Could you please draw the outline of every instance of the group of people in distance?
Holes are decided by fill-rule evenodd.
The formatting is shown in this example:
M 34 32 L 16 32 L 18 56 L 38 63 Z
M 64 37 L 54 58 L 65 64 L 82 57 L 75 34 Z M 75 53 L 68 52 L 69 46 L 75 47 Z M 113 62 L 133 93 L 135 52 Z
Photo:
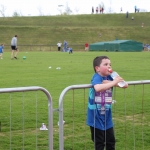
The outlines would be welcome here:
M 64 52 L 69 52 L 69 54 L 73 53 L 73 49 L 72 48 L 68 46 L 68 44 L 66 40 L 64 40 L 64 46 L 62 50 Z M 60 41 L 57 43 L 58 49 L 58 51 L 61 51 L 61 47 L 62 43 Z
M 17 56 L 17 55 L 19 51 L 19 49 L 17 47 L 17 35 L 16 35 L 12 38 L 11 43 L 11 48 L 12 52 L 11 53 L 11 59 L 18 59 Z M 0 47 L 0 59 L 4 59 L 3 58 L 2 55 L 3 57 L 4 44 L 1 44 Z
M 64 40 L 64 46 L 62 50 L 64 52 L 68 52 L 70 53 L 68 54 L 73 53 L 73 49 L 72 48 L 68 46 L 68 44 L 66 40 Z M 61 51 L 61 47 L 62 43 L 60 41 L 57 43 L 58 49 L 58 51 Z M 85 46 L 85 51 L 89 50 L 89 45 L 86 41 Z
M 104 7 L 100 6 L 101 7 L 96 7 L 95 11 L 97 15 L 100 11 L 100 15 L 102 12 L 102 15 L 104 11 Z M 92 14 L 94 14 L 94 7 L 92 7 Z
M 19 59 L 17 57 L 19 50 L 17 46 L 17 37 L 19 36 L 16 35 L 12 38 L 11 43 L 11 51 L 12 49 L 11 55 L 11 59 Z M 68 41 L 64 40 L 64 46 L 62 50 L 64 52 L 69 52 L 69 54 L 73 53 L 73 51 L 72 47 L 69 47 L 67 42 Z M 1 44 L 0 47 L 0 59 L 3 59 L 3 56 L 2 58 L 3 54 L 4 44 Z M 61 45 L 63 44 L 59 41 L 57 44 L 58 47 L 58 51 L 61 51 Z M 89 45 L 86 41 L 85 46 L 85 50 L 88 50 L 89 49 Z

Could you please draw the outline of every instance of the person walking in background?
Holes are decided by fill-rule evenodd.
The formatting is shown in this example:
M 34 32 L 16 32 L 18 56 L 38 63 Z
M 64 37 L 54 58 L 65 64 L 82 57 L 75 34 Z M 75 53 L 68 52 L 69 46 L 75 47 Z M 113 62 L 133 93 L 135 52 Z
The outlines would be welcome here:
M 137 10 L 136 4 L 134 8 L 135 10 L 135 14 Z
M 104 7 L 102 7 L 102 15 L 104 11 Z
M 100 15 L 102 12 L 102 7 L 100 5 Z
M 96 7 L 96 14 L 98 14 L 98 7 Z
M 3 54 L 4 44 L 1 44 L 0 49 L 0 59 L 3 59 L 3 56 L 2 58 Z
M 89 50 L 89 45 L 86 41 L 85 46 L 85 50 Z
M 94 14 L 94 7 L 92 5 L 92 14 Z
M 58 51 L 62 50 L 61 49 L 62 42 L 61 44 L 60 40 L 57 44 L 58 48 Z
M 122 14 L 122 8 L 121 6 L 120 11 Z
M 95 72 L 92 78 L 91 82 L 92 86 L 89 90 L 88 104 L 87 117 L 87 124 L 90 128 L 92 141 L 94 142 L 95 150 L 104 150 L 105 147 L 106 149 L 107 150 L 115 150 L 115 138 L 113 126 L 111 104 L 112 106 L 112 91 L 114 86 L 118 87 L 118 83 L 124 80 L 123 79 L 122 77 L 118 76 L 113 80 L 111 76 L 110 75 L 109 69 L 111 69 L 111 63 L 110 59 L 106 56 L 97 56 L 93 61 L 93 68 Z M 126 83 L 123 88 L 127 88 L 128 84 Z
M 126 14 L 126 18 L 128 18 L 128 14 L 129 15 L 127 10 Z
M 64 51 L 67 52 L 67 42 L 68 41 L 64 40 Z
M 17 35 L 16 35 L 12 38 L 11 43 L 11 47 L 12 51 L 11 55 L 11 59 L 15 58 L 16 59 L 17 59 L 17 55 L 19 51 L 17 47 Z

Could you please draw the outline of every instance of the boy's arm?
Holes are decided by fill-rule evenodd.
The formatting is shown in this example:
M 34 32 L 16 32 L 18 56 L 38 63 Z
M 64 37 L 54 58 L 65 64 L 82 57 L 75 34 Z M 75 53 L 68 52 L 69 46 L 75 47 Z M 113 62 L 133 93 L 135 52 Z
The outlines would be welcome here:
M 103 84 L 105 84 L 113 81 L 107 80 L 103 80 Z M 128 83 L 126 83 L 125 86 L 121 87 L 123 88 L 127 88 L 128 87 Z M 115 85 L 113 86 L 120 87 L 118 84 L 118 83 Z
M 104 80 L 102 84 L 98 84 L 94 85 L 94 88 L 96 92 L 99 92 L 109 89 L 114 86 L 117 86 L 118 83 L 124 80 L 119 76 L 118 76 L 112 81 L 110 81 L 106 80 L 108 81 Z M 128 87 L 128 83 L 127 85 L 122 88 Z

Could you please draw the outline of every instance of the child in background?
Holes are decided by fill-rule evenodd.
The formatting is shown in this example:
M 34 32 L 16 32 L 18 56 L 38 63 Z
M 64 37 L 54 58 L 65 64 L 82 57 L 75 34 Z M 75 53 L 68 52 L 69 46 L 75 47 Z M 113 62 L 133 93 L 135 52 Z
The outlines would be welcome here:
M 4 59 L 2 57 L 3 54 L 4 44 L 1 44 L 0 49 L 0 59 Z
M 68 47 L 69 54 L 73 53 L 73 49 L 70 47 Z
M 60 40 L 57 44 L 58 48 L 58 51 L 62 50 L 61 49 L 62 42 L 61 44 Z
M 106 149 L 107 150 L 115 150 L 115 139 L 113 127 L 112 114 L 111 110 L 112 100 L 112 90 L 113 86 L 118 86 L 119 82 L 123 81 L 123 77 L 118 76 L 113 80 L 110 75 L 109 69 L 111 69 L 111 63 L 110 59 L 106 56 L 97 56 L 93 61 L 93 67 L 95 72 L 92 78 L 91 82 L 93 87 L 89 89 L 88 107 L 87 116 L 87 125 L 90 126 L 91 134 L 92 141 L 94 142 L 95 150 L 104 150 L 105 147 Z M 128 88 L 127 82 L 123 88 Z

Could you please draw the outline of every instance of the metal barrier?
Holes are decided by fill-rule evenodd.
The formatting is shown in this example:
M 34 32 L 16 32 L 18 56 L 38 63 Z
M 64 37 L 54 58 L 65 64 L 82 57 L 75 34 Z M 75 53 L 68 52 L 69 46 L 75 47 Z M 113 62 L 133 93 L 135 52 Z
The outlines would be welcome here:
M 64 89 L 60 95 L 59 100 L 59 150 L 64 150 L 64 123 L 63 125 L 64 121 L 64 116 L 63 118 L 64 109 L 63 107 L 64 97 L 69 90 L 73 90 L 74 92 L 74 89 L 84 89 L 84 90 L 93 86 L 90 84 L 84 84 L 82 85 L 75 85 L 69 86 Z M 131 81 L 127 82 L 130 86 L 131 84 L 134 89 L 136 85 L 142 85 L 141 96 L 142 94 L 142 104 L 141 108 L 142 113 L 141 120 L 143 121 L 144 119 L 143 118 L 144 111 L 143 107 L 144 107 L 143 105 L 144 101 L 143 97 L 144 93 L 143 94 L 144 89 L 144 85 L 146 84 L 150 84 L 150 80 L 145 80 L 141 81 Z M 126 106 L 127 108 L 126 99 L 126 93 L 125 93 L 128 88 L 126 89 L 124 89 L 124 113 L 125 117 L 124 119 L 125 121 L 124 125 L 125 129 L 124 129 L 126 133 L 128 128 L 126 124 L 127 117 L 128 117 L 126 113 L 127 113 Z M 144 131 L 143 131 L 144 129 L 142 128 L 142 137 L 141 141 L 142 139 L 142 146 L 144 150 Z M 133 117 L 130 119 L 134 120 L 132 121 L 133 127 L 134 128 L 134 123 L 135 119 L 134 121 L 135 115 L 134 117 L 134 112 L 133 113 Z M 135 134 L 133 137 L 133 141 L 134 145 L 133 149 L 135 149 Z M 133 110 L 134 111 L 134 100 L 131 100 L 133 104 L 131 105 Z M 125 143 L 124 147 L 126 150 L 127 146 L 126 141 L 123 142 Z M 132 131 L 134 135 L 135 133 L 135 132 L 133 128 Z M 144 123 L 142 122 L 142 126 L 143 128 L 144 124 Z M 126 140 L 126 136 L 127 136 L 125 132 L 125 138 Z M 135 91 L 133 91 L 133 94 L 135 94 Z M 115 88 L 115 92 L 116 90 L 118 88 Z M 86 148 L 82 148 L 80 149 L 84 149 Z M 71 130 L 74 130 L 74 126 L 73 129 Z M 74 149 L 73 147 L 72 149 Z M 74 97 L 74 94 L 73 95 Z M 87 100 L 87 97 L 86 98 Z M 74 111 L 74 108 L 73 109 Z
M 0 89 L 0 93 L 10 93 L 19 92 L 34 91 L 40 91 L 44 92 L 48 99 L 48 120 L 49 128 L 48 126 L 49 138 L 48 142 L 49 144 L 48 149 L 51 150 L 53 150 L 53 114 L 52 99 L 50 93 L 44 88 L 43 87 L 33 86 L 34 87 L 30 86 L 32 87 L 24 87 L 8 88 L 2 88 Z M 12 149 L 11 144 L 11 138 L 12 140 L 11 134 L 11 130 L 10 132 L 10 149 Z M 10 125 L 11 123 L 11 116 L 10 118 Z M 23 145 L 24 147 L 24 142 Z M 22 149 L 24 149 L 23 147 Z
M 53 150 L 53 113 L 52 100 L 51 96 L 47 90 L 41 87 L 40 87 L 34 86 L 36 87 L 25 87 L 7 88 L 2 88 L 0 89 L 0 93 L 12 93 L 17 92 L 36 91 L 41 91 L 45 93 L 48 99 L 48 115 L 49 132 L 48 130 L 49 136 L 48 142 L 49 144 L 49 150 Z M 64 111 L 63 105 L 64 97 L 69 90 L 73 90 L 82 89 L 84 90 L 84 98 L 87 102 L 87 96 L 85 99 L 85 90 L 93 86 L 90 84 L 83 84 L 81 85 L 75 85 L 69 86 L 64 89 L 60 95 L 59 100 L 59 109 L 58 107 L 59 115 L 59 150 L 64 150 L 64 119 L 63 115 Z M 138 94 L 140 94 L 142 98 L 141 107 L 141 128 L 142 126 L 141 133 L 142 135 L 140 140 L 142 141 L 142 148 L 139 148 L 143 150 L 144 150 L 144 146 L 148 146 L 146 145 L 144 145 L 146 137 L 144 139 L 144 126 L 147 124 L 149 124 L 149 122 L 144 122 L 146 113 L 144 115 L 144 92 L 146 85 L 146 84 L 150 85 L 150 80 L 145 80 L 141 81 L 132 81 L 126 82 L 130 85 L 132 85 L 133 89 L 133 94 L 135 94 L 135 87 L 138 85 L 142 85 L 142 90 L 139 91 L 143 92 Z M 134 112 L 132 118 L 129 118 L 128 114 L 127 116 L 127 110 L 126 93 L 125 93 L 127 89 L 124 89 L 123 97 L 124 99 L 124 116 L 125 114 L 124 121 L 125 121 L 124 125 L 125 141 L 123 141 L 125 145 L 124 144 L 124 149 L 128 148 L 127 147 L 127 133 L 128 127 L 126 124 L 126 123 L 128 120 L 132 120 L 133 128 L 132 130 L 133 134 L 133 145 L 134 145 L 132 149 L 135 149 L 136 147 L 136 143 L 134 124 L 136 123 L 137 119 L 134 114 Z M 133 107 L 132 105 L 133 112 L 134 110 L 134 98 L 131 99 Z M 10 150 L 11 148 L 11 138 L 12 140 L 11 134 L 11 130 L 10 133 Z M 116 119 L 115 117 L 115 121 L 119 120 L 118 118 Z M 149 131 L 145 134 L 149 135 Z M 21 149 L 24 149 L 24 144 L 23 142 L 23 148 Z M 74 92 L 73 94 L 73 100 L 74 98 Z M 11 122 L 11 116 L 10 118 L 10 124 Z M 0 124 L 0 130 L 1 128 L 1 122 Z M 72 129 L 73 131 L 74 129 L 74 125 Z M 74 149 L 73 145 L 72 147 L 72 150 Z M 146 103 L 147 107 L 149 106 Z M 115 97 L 116 98 L 117 97 L 116 94 Z M 115 122 L 115 126 L 117 126 L 116 124 Z M 70 150 L 70 146 L 69 144 L 69 148 Z M 82 115 L 85 116 L 85 114 Z M 115 90 L 116 92 L 116 87 Z M 85 105 L 84 108 L 85 110 Z M 84 148 L 79 148 L 82 149 Z

